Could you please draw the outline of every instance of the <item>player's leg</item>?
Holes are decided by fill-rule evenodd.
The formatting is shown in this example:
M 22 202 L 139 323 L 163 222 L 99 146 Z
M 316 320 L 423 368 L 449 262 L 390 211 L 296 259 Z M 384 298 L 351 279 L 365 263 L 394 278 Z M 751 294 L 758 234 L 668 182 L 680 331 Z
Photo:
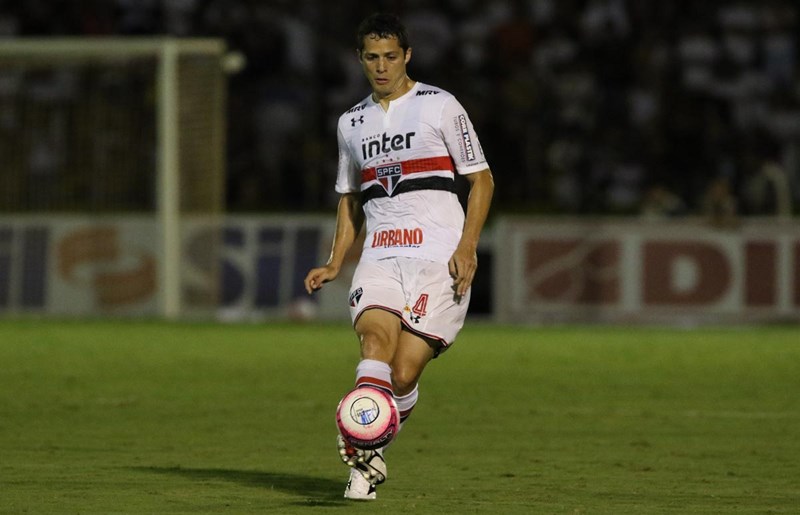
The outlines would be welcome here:
M 393 386 L 395 394 L 399 396 L 408 395 L 416 386 L 426 366 L 435 355 L 434 347 L 427 339 L 407 330 L 403 330 L 398 339 L 398 344 L 391 363 Z
M 401 320 L 397 314 L 378 308 L 369 308 L 361 312 L 355 324 L 355 330 L 360 342 L 362 359 L 368 359 L 391 363 L 402 331 Z
M 400 335 L 396 352 L 391 363 L 393 387 L 395 398 L 400 414 L 401 427 L 412 412 L 419 398 L 418 382 L 426 366 L 435 355 L 434 349 L 426 339 L 405 329 Z
M 401 417 L 401 425 L 411 413 L 416 404 L 418 397 L 417 383 L 426 365 L 435 355 L 436 342 L 425 338 L 402 328 L 401 321 L 395 314 L 379 309 L 367 309 L 360 315 L 355 328 L 360 340 L 362 360 L 357 367 L 356 386 L 369 385 L 385 389 L 395 397 Z
M 361 360 L 356 368 L 356 386 L 368 385 L 383 389 L 389 394 L 393 394 L 391 364 L 398 345 L 401 333 L 401 322 L 398 316 L 385 310 L 372 308 L 362 312 L 355 324 L 355 330 L 360 343 L 361 353 Z
M 361 345 L 361 359 L 356 368 L 356 387 L 371 386 L 383 389 L 393 396 L 391 361 L 396 350 L 401 333 L 401 322 L 397 315 L 386 310 L 371 308 L 360 313 L 356 321 L 355 330 Z M 338 435 L 337 442 L 342 460 L 352 468 L 349 480 L 344 494 L 346 498 L 362 500 L 376 499 L 375 486 L 385 481 L 387 474 L 387 467 L 381 450 L 368 451 L 353 448 Z
M 400 314 L 405 303 L 394 264 L 389 262 L 361 262 L 354 273 L 350 299 L 351 315 L 361 348 L 361 359 L 356 368 L 356 386 L 369 385 L 384 389 L 392 395 L 391 363 L 401 332 Z M 337 444 L 342 460 L 352 468 L 345 492 L 345 498 L 365 500 L 376 499 L 375 486 L 385 481 L 387 474 L 386 464 L 381 450 L 367 451 L 353 448 L 338 435 Z
M 393 358 L 401 332 L 402 323 L 400 318 L 405 301 L 398 276 L 398 268 L 390 261 L 384 262 L 360 262 L 355 271 L 353 278 L 350 297 L 350 313 L 360 345 L 361 361 L 357 368 L 356 385 L 371 384 L 391 392 L 391 373 L 390 364 Z
M 362 359 L 357 367 L 357 386 L 369 385 L 393 391 L 400 391 L 401 395 L 395 395 L 401 417 L 401 425 L 414 408 L 418 396 L 416 384 L 426 364 L 432 359 L 434 352 L 424 339 L 401 328 L 401 323 L 398 315 L 379 309 L 368 309 L 362 313 L 356 323 L 355 329 L 361 343 Z M 348 446 L 343 438 L 339 437 L 340 454 L 344 462 L 353 467 L 344 496 L 351 499 L 371 500 L 376 498 L 375 486 L 386 480 L 387 472 L 384 454 L 385 448 L 374 451 L 363 451 Z
M 393 384 L 396 402 L 401 415 L 401 426 L 408 419 L 419 398 L 418 382 L 427 364 L 445 350 L 455 339 L 464 322 L 469 301 L 469 292 L 462 299 L 454 296 L 450 274 L 446 265 L 417 260 L 399 260 L 405 281 L 403 285 L 406 304 L 402 317 L 403 328 L 394 357 L 391 363 Z

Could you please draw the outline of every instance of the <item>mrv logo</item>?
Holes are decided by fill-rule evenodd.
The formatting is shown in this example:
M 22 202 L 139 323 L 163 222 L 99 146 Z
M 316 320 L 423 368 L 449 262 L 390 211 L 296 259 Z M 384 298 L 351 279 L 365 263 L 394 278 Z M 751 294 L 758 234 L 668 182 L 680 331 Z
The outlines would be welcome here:
M 392 150 L 396 151 L 411 148 L 412 137 L 417 133 L 408 131 L 407 133 L 390 136 L 385 133 L 368 138 L 370 140 L 362 144 L 362 156 L 364 160 L 383 154 L 387 154 Z

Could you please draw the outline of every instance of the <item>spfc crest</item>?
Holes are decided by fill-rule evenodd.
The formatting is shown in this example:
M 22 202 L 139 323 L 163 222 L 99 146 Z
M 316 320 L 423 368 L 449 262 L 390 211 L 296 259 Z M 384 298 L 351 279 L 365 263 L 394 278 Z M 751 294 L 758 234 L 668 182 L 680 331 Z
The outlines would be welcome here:
M 376 177 L 389 196 L 391 196 L 402 175 L 402 165 L 398 162 L 393 164 L 389 164 L 376 167 Z
M 360 287 L 350 293 L 349 300 L 349 305 L 352 307 L 356 307 L 361 298 L 363 294 L 363 289 Z

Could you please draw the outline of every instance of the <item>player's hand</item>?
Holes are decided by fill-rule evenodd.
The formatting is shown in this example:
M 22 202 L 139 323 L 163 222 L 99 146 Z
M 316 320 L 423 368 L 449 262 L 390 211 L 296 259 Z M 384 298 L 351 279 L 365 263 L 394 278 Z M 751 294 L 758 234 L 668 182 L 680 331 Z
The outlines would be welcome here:
M 470 287 L 474 278 L 477 267 L 477 254 L 475 249 L 467 249 L 460 245 L 453 254 L 448 263 L 449 271 L 454 280 L 454 290 L 457 297 L 461 297 L 465 295 Z
M 333 280 L 337 277 L 339 270 L 330 265 L 326 265 L 326 266 L 315 268 L 309 271 L 304 280 L 304 285 L 308 294 L 312 294 L 313 292 L 322 288 L 323 284 Z

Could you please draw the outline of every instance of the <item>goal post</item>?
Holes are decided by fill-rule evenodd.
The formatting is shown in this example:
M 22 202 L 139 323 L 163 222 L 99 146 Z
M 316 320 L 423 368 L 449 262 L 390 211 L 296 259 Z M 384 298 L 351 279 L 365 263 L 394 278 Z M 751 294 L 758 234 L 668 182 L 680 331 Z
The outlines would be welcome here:
M 188 214 L 212 221 L 224 211 L 226 80 L 224 66 L 226 44 L 219 38 L 13 38 L 0 45 L 0 141 L 4 161 L 0 182 L 0 214 L 55 215 L 66 213 L 91 215 L 146 214 L 153 217 L 158 250 L 158 313 L 170 319 L 184 314 L 181 272 L 181 223 Z

